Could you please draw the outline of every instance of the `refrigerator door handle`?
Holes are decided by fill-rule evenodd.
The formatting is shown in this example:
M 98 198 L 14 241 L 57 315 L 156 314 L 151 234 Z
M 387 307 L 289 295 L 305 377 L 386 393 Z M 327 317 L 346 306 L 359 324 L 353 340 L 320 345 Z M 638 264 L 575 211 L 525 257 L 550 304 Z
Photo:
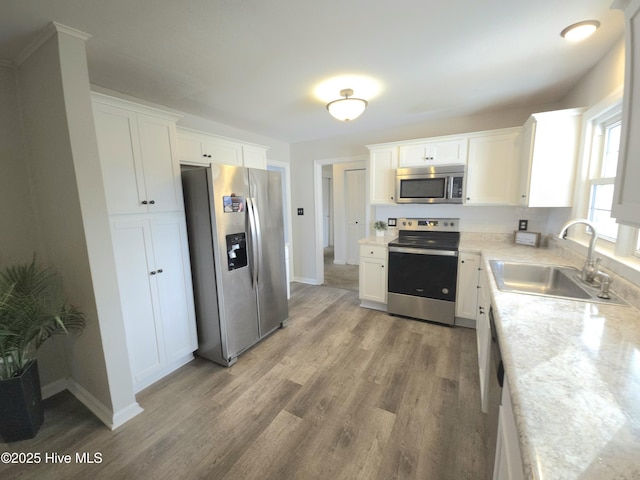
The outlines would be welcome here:
M 259 218 L 255 206 L 255 199 L 251 197 L 247 197 L 247 203 L 248 207 L 247 211 L 249 218 L 251 240 L 252 252 L 252 278 L 253 288 L 257 289 L 259 274 L 259 268 L 261 261 L 261 236 Z
M 260 268 L 263 263 L 263 249 L 262 240 L 263 242 L 262 234 L 260 218 L 259 210 L 256 204 L 256 199 L 252 196 L 251 201 L 254 215 L 255 225 L 257 244 L 257 271 L 256 278 L 258 282 L 260 280 L 261 272 Z

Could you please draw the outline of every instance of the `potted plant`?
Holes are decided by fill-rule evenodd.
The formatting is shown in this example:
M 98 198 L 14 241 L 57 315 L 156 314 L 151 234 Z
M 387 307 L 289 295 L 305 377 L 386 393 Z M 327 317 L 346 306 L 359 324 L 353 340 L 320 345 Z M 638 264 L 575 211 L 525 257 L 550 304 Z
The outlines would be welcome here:
M 0 436 L 7 442 L 33 438 L 43 422 L 43 413 L 41 392 L 36 357 L 36 352 L 45 341 L 55 335 L 82 331 L 85 324 L 84 314 L 66 302 L 62 294 L 59 278 L 52 270 L 37 265 L 34 258 L 30 263 L 8 266 L 0 270 Z
M 384 236 L 385 232 L 387 229 L 387 222 L 380 220 L 379 220 L 374 223 L 374 228 L 376 232 L 376 236 Z

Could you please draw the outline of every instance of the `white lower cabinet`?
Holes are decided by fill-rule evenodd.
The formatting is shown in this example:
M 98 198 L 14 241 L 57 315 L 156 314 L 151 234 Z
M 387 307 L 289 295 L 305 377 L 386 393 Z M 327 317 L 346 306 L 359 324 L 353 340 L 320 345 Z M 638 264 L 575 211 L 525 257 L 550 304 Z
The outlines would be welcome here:
M 481 409 L 484 413 L 488 413 L 488 400 L 490 377 L 490 366 L 491 356 L 490 352 L 491 346 L 491 336 L 489 314 L 491 299 L 486 271 L 482 268 L 479 275 L 477 312 L 476 319 L 476 331 L 479 369 L 481 402 Z
M 456 305 L 456 310 L 455 314 L 457 318 L 476 320 L 478 300 L 478 283 L 480 259 L 482 257 L 477 253 L 468 253 L 460 252 L 458 259 L 458 271 Z
M 387 304 L 387 247 L 374 245 L 360 245 L 360 252 L 359 281 L 359 296 L 361 300 L 375 302 L 382 304 Z
M 192 359 L 197 346 L 197 340 L 186 227 L 184 220 L 181 215 L 169 214 L 142 218 L 112 217 L 112 233 L 118 278 L 129 356 L 135 391 L 139 391 Z
M 508 382 L 505 375 L 499 417 L 496 451 L 493 480 L 524 480 L 523 467 L 521 453 L 519 445 L 519 438 L 515 421 Z

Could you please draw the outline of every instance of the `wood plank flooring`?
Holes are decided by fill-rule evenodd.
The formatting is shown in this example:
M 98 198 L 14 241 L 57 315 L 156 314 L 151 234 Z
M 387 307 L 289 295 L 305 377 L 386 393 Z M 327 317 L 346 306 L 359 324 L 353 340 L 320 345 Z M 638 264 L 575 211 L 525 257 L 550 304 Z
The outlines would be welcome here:
M 67 391 L 46 401 L 45 423 L 34 440 L 0 445 L 0 451 L 72 454 L 72 464 L 0 465 L 1 479 L 192 479 L 239 480 L 402 479 L 457 480 L 486 478 L 485 415 L 480 412 L 475 330 L 447 327 L 394 317 L 358 307 L 357 292 L 334 288 L 292 284 L 289 324 L 240 357 L 236 365 L 225 368 L 199 358 L 137 395 L 144 412 L 114 432 L 110 431 Z M 75 452 L 101 453 L 100 464 L 76 464 Z

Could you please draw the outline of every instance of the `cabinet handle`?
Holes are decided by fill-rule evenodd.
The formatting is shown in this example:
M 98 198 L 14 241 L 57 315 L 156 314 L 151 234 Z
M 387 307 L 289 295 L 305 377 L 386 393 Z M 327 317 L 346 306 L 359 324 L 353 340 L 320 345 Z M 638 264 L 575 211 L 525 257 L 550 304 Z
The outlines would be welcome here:
M 153 200 L 149 201 L 149 204 L 153 204 L 152 205 L 156 203 L 154 202 L 156 201 Z
M 526 198 L 526 195 L 524 194 L 523 193 L 521 197 L 523 198 Z
M 158 268 L 157 273 L 162 273 L 163 271 L 163 269 L 159 269 Z
M 461 260 L 461 263 L 465 263 L 465 261 L 463 260 Z
M 148 204 L 147 200 L 143 200 L 141 203 L 144 205 L 147 205 Z
M 152 271 L 151 270 L 150 275 L 156 275 L 157 272 L 156 271 Z

